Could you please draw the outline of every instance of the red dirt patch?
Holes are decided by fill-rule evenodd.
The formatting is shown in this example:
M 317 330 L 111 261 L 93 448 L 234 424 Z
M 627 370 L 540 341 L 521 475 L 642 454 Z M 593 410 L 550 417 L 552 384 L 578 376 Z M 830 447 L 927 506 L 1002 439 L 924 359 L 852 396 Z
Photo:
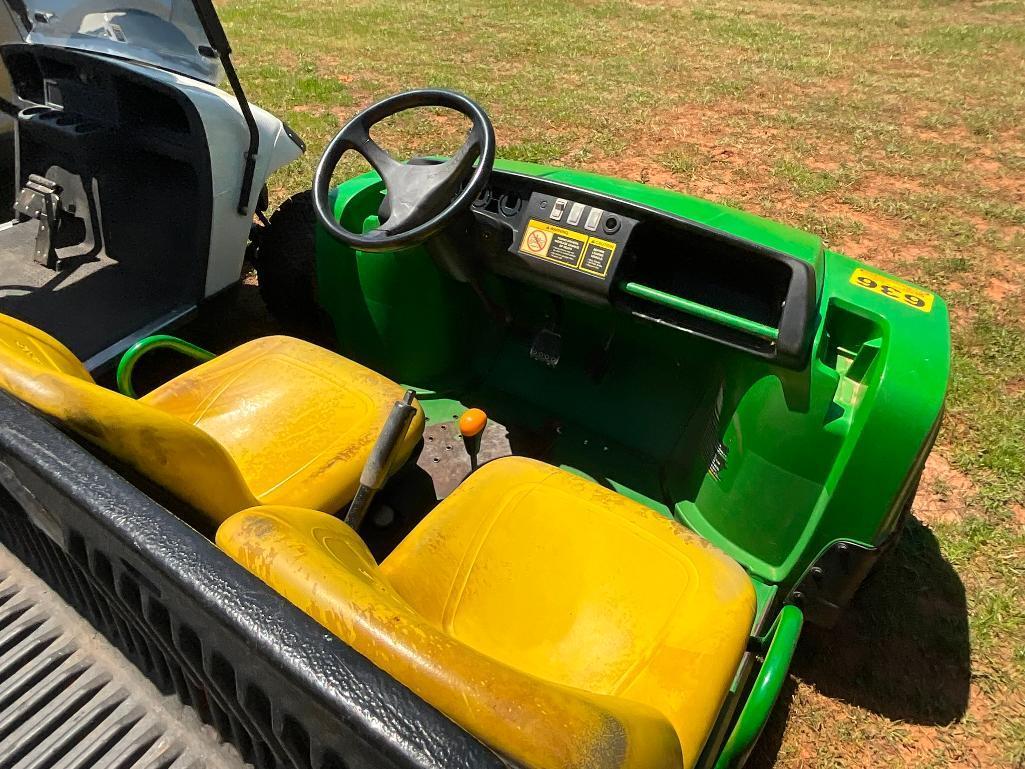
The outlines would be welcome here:
M 1000 302 L 1019 290 L 1020 286 L 1007 280 L 995 279 L 991 279 L 985 290 L 985 294 L 991 301 Z
M 908 260 L 907 223 L 883 212 L 860 210 L 831 192 L 807 198 L 796 194 L 775 171 L 776 164 L 788 154 L 789 133 L 771 125 L 775 109 L 755 100 L 746 102 L 719 102 L 712 107 L 689 105 L 650 114 L 645 131 L 634 138 L 627 151 L 596 158 L 588 163 L 588 170 L 619 176 L 713 200 L 730 202 L 751 212 L 807 228 L 807 219 L 856 223 L 857 231 L 831 237 L 827 245 L 880 267 L 895 270 Z M 928 190 L 915 181 L 882 173 L 873 173 L 851 180 L 860 197 L 892 198 L 895 190 L 904 195 L 922 194 Z M 846 159 L 829 151 L 799 160 L 811 170 L 835 172 L 842 168 Z M 677 171 L 665 159 L 677 152 L 692 163 L 692 168 L 685 172 Z
M 623 178 L 669 189 L 680 189 L 681 185 L 675 176 L 653 159 L 641 157 L 630 158 L 607 159 L 593 165 L 595 171 L 599 173 L 610 173 Z
M 940 453 L 934 450 L 927 460 L 919 488 L 913 506 L 914 515 L 929 526 L 938 523 L 952 523 L 964 518 L 976 493 L 975 486 L 969 478 L 951 465 Z

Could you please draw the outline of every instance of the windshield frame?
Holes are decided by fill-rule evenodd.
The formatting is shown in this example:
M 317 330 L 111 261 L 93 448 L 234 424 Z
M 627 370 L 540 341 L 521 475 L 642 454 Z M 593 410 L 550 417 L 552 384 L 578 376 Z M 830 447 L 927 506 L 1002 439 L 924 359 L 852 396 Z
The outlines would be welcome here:
M 211 44 L 200 10 L 194 0 L 5 0 L 5 5 L 25 43 L 66 48 L 103 55 L 154 67 L 217 86 L 223 82 L 225 73 L 215 45 Z

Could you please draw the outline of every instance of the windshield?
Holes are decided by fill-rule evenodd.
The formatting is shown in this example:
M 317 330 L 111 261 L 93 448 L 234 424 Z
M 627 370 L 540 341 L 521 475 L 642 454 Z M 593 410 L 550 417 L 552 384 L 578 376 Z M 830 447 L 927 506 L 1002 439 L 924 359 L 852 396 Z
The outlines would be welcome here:
M 25 37 L 27 42 L 81 49 L 146 63 L 215 84 L 220 83 L 222 72 L 219 61 L 204 32 L 191 0 L 7 0 L 8 5 L 27 31 Z

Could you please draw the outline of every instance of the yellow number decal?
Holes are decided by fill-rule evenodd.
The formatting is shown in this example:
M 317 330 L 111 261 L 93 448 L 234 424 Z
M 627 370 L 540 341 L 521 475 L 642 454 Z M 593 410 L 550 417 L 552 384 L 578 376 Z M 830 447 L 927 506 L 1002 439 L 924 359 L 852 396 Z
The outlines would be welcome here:
M 852 273 L 850 283 L 890 298 L 907 306 L 926 312 L 931 312 L 934 296 L 930 293 L 887 277 L 859 268 Z

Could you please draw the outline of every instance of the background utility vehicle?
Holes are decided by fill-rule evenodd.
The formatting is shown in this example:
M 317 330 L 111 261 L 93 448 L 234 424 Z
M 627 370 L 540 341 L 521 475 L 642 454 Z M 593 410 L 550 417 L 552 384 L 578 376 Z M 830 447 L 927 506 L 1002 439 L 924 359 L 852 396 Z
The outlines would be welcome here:
M 268 204 L 263 182 L 275 170 L 300 156 L 304 144 L 280 120 L 246 101 L 235 76 L 223 42 L 211 44 L 203 24 L 219 35 L 217 19 L 201 21 L 190 2 L 160 0 L 112 6 L 93 0 L 35 0 L 10 3 L 11 17 L 26 38 L 3 46 L 3 64 L 15 87 L 6 109 L 16 122 L 16 201 L 10 222 L 0 225 L 0 309 L 59 337 L 92 371 L 105 367 L 139 339 L 183 322 L 204 302 L 238 283 L 255 213 L 261 217 Z M 217 87 L 225 72 L 240 99 Z

